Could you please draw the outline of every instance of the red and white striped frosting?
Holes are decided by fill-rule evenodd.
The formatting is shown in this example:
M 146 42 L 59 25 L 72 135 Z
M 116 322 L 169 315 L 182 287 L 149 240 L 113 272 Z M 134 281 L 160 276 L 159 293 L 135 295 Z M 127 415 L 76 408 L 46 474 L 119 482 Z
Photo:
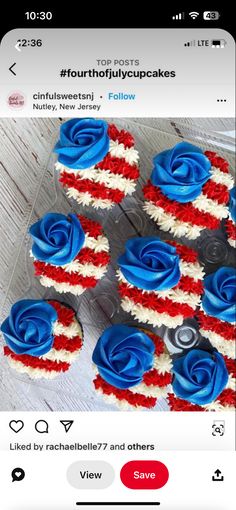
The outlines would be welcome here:
M 28 374 L 31 378 L 36 379 L 42 378 L 51 379 L 68 370 L 73 362 L 78 356 L 81 350 L 83 342 L 83 335 L 81 326 L 76 318 L 75 313 L 72 309 L 56 301 L 48 301 L 48 303 L 54 307 L 58 314 L 58 318 L 53 327 L 53 332 L 54 340 L 52 348 L 49 352 L 42 356 L 36 357 L 25 354 L 21 355 L 15 354 L 8 346 L 4 346 L 4 353 L 11 367 L 21 374 Z
M 218 397 L 215 401 L 205 405 L 199 405 L 193 404 L 180 398 L 176 397 L 174 393 L 170 393 L 167 398 L 171 411 L 198 411 L 202 412 L 207 411 L 234 411 L 236 406 L 236 393 L 235 389 L 236 373 L 236 361 L 224 356 L 224 358 L 229 375 L 229 379 L 226 387 Z
M 74 198 L 80 205 L 87 206 L 91 206 L 97 209 L 109 209 L 114 205 L 120 203 L 126 195 L 130 195 L 135 191 L 136 183 L 139 177 L 139 172 L 138 163 L 139 159 L 138 152 L 134 147 L 134 140 L 132 136 L 129 132 L 122 130 L 118 130 L 114 124 L 108 125 L 108 133 L 110 140 L 110 144 L 109 151 L 102 161 L 91 167 L 83 170 L 71 169 L 58 162 L 56 164 L 56 168 L 60 174 L 60 181 L 63 187 L 67 189 L 67 194 L 70 198 Z
M 180 268 L 181 276 L 178 284 L 174 287 L 164 291 L 149 291 L 140 289 L 128 282 L 121 271 L 122 270 L 118 270 L 117 274 L 119 282 L 118 288 L 121 299 L 121 306 L 123 310 L 129 313 L 140 322 L 149 324 L 155 327 L 159 327 L 163 325 L 171 328 L 175 328 L 183 323 L 184 319 L 194 316 L 199 305 L 203 291 L 203 283 L 204 271 L 198 261 L 198 254 L 194 250 L 190 248 L 172 241 L 165 241 L 175 247 L 180 259 Z
M 190 239 L 196 239 L 204 229 L 219 229 L 222 218 L 227 218 L 228 214 L 228 210 L 227 206 L 229 199 L 229 191 L 233 186 L 233 179 L 229 172 L 229 163 L 214 152 L 206 151 L 205 154 L 211 162 L 211 177 L 205 184 L 200 195 L 190 203 L 181 203 L 170 199 L 164 195 L 159 187 L 153 185 L 150 180 L 144 187 L 143 191 L 145 199 L 144 208 L 146 212 L 155 222 L 161 230 L 169 232 L 175 236 L 180 237 L 184 236 Z
M 165 349 L 165 345 L 160 337 L 146 330 L 143 331 L 154 341 L 155 348 L 153 368 L 145 373 L 141 383 L 128 389 L 119 389 L 106 382 L 97 372 L 97 374 L 93 382 L 97 392 L 102 395 L 107 403 L 117 405 L 122 410 L 139 410 L 152 408 L 156 405 L 158 398 L 167 396 L 172 378 L 171 370 L 172 366 L 171 358 Z
M 236 341 L 235 343 L 236 335 L 236 324 L 223 321 L 215 317 L 210 316 L 202 310 L 200 310 L 197 315 L 198 320 L 200 325 L 200 333 L 210 341 L 213 347 L 214 347 L 221 353 L 229 358 L 234 359 L 235 355 Z
M 236 227 L 235 223 L 232 218 L 230 214 L 229 217 L 226 221 L 225 223 L 225 227 L 228 243 L 234 248 L 236 248 Z
M 100 224 L 78 214 L 80 222 L 85 234 L 85 241 L 83 246 L 73 261 L 62 266 L 57 266 L 34 259 L 35 276 L 40 276 L 40 283 L 46 287 L 54 287 L 58 293 L 70 292 L 75 295 L 81 295 L 87 289 L 95 287 L 96 285 L 105 274 L 110 260 L 109 247 L 108 241 L 104 234 Z

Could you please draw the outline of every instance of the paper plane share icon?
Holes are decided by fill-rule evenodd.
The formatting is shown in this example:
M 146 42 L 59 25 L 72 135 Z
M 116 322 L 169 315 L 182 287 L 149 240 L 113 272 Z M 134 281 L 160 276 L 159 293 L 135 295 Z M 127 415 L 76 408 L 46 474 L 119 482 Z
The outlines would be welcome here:
M 60 420 L 60 423 L 64 426 L 66 434 L 67 432 L 68 434 L 68 432 L 73 424 L 74 422 L 74 420 Z

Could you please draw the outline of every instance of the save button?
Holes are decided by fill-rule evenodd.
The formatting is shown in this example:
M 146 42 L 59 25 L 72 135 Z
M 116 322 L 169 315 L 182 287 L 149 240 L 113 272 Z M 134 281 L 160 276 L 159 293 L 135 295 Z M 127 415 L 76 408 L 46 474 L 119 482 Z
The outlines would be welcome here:
M 149 490 L 153 490 L 162 488 L 167 482 L 169 477 L 169 473 L 167 468 L 162 462 L 158 461 L 130 461 L 123 466 L 120 473 L 120 477 L 122 482 L 127 488 L 136 490 L 138 489 Z

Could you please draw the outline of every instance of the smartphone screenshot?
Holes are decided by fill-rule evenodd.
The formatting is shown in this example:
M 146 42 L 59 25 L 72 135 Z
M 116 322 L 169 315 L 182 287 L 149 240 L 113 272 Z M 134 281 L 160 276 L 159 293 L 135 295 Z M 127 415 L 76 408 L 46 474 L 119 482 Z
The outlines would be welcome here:
M 156 17 L 150 12 L 135 24 L 121 4 L 110 16 L 110 22 L 101 21 L 89 6 L 46 8 L 8 7 L 1 19 L 0 65 L 0 461 L 0 510 L 149 510 L 230 510 L 234 509 L 235 435 L 236 230 L 235 145 L 235 40 L 228 8 L 206 3 L 205 8 L 163 8 Z

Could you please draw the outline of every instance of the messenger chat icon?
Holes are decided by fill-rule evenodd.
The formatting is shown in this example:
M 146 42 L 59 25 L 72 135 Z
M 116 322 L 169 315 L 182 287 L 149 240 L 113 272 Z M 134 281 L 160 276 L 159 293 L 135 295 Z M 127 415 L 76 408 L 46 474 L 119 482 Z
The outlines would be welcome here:
M 25 477 L 25 471 L 21 468 L 18 467 L 13 469 L 11 474 L 12 478 L 12 482 L 18 481 L 22 481 Z

